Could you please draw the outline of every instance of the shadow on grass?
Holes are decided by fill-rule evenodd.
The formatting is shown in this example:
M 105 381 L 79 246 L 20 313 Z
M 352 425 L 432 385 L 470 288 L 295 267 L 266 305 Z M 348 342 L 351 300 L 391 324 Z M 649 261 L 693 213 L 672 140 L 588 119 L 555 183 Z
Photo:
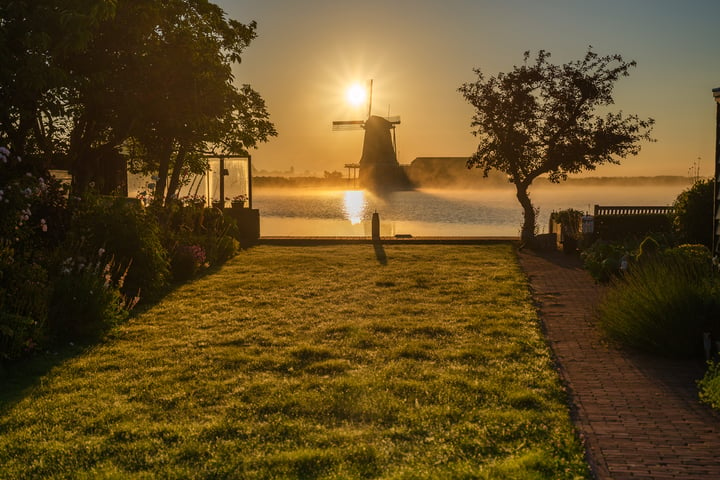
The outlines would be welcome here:
M 42 353 L 9 361 L 0 360 L 0 415 L 2 415 L 32 393 L 34 389 L 42 384 L 42 379 L 54 368 L 68 361 L 81 356 L 101 344 L 113 341 L 117 336 L 115 329 L 111 328 L 99 337 L 80 342 L 59 342 L 46 347 Z M 171 284 L 160 294 L 136 307 L 125 321 L 125 323 L 154 307 L 166 297 L 188 282 L 177 282 Z M 224 265 L 217 265 L 206 269 L 200 274 L 188 281 L 196 281 L 208 275 L 216 273 Z
M 388 261 L 386 253 L 383 246 L 379 240 L 375 240 L 373 243 L 374 248 L 377 261 L 382 265 L 387 265 L 387 261 Z
M 55 367 L 81 354 L 91 348 L 93 344 L 74 345 L 66 344 L 62 346 L 54 348 L 33 357 L 19 359 L 12 362 L 0 362 L 0 415 L 2 415 L 31 393 L 35 387 L 41 384 L 41 379 Z

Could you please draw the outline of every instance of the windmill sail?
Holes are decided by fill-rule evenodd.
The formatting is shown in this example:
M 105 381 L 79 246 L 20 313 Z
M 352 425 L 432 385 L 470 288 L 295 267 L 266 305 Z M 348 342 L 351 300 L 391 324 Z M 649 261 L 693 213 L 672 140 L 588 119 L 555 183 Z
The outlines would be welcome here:
M 358 130 L 364 128 L 365 121 L 361 120 L 349 120 L 345 121 L 333 121 L 333 131 L 337 131 Z

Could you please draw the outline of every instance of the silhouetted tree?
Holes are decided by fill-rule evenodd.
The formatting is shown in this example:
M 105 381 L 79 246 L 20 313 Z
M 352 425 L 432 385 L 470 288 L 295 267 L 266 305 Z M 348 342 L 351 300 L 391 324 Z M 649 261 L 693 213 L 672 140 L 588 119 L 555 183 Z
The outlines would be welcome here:
M 74 83 L 74 74 L 63 65 L 64 59 L 85 51 L 98 23 L 112 17 L 115 10 L 115 2 L 104 0 L 35 0 L 31 2 L 0 1 L 0 122 L 0 142 L 26 160 L 36 160 L 46 169 L 50 160 L 63 156 L 67 148 L 68 118 L 68 98 Z
M 70 154 L 76 185 L 80 191 L 91 181 L 101 184 L 105 192 L 116 187 L 114 171 L 120 168 L 124 174 L 124 158 L 117 166 L 120 150 L 133 145 L 133 169 L 157 175 L 155 198 L 159 201 L 173 196 L 179 187 L 182 171 L 200 173 L 207 166 L 201 155 L 211 150 L 239 154 L 276 134 L 260 95 L 247 85 L 236 87 L 232 71 L 233 64 L 240 62 L 242 52 L 255 37 L 256 22 L 244 24 L 228 18 L 220 7 L 206 0 L 172 0 L 140 2 L 122 0 L 117 2 L 117 15 L 100 25 L 87 52 L 70 63 L 72 70 L 81 72 L 84 81 L 78 89 Z
M 713 198 L 715 185 L 713 179 L 703 179 L 697 181 L 689 188 L 680 193 L 674 202 L 675 209 L 673 223 L 675 230 L 679 237 L 680 242 L 692 244 L 702 244 L 711 249 L 713 236 L 710 220 L 713 215 L 714 202 Z
M 50 160 L 72 170 L 74 191 L 80 195 L 92 182 L 102 193 L 111 193 L 124 182 L 128 147 L 140 154 L 134 168 L 159 175 L 155 197 L 161 201 L 177 191 L 181 170 L 199 172 L 204 169 L 203 152 L 241 153 L 276 134 L 261 96 L 248 85 L 235 86 L 232 69 L 256 34 L 256 22 L 245 24 L 228 18 L 221 8 L 207 0 L 38 0 L 31 2 L 0 2 L 0 88 L 0 141 L 18 155 Z
M 642 120 L 636 115 L 625 116 L 620 112 L 599 113 L 598 110 L 613 104 L 613 88 L 619 78 L 629 75 L 629 69 L 637 64 L 633 61 L 626 63 L 620 55 L 598 56 L 590 47 L 583 59 L 560 65 L 549 64 L 550 53 L 540 49 L 534 62 L 530 63 L 530 52 L 525 52 L 523 65 L 514 67 L 512 71 L 486 78 L 479 69 L 474 69 L 478 79 L 460 86 L 459 91 L 475 109 L 471 124 L 473 134 L 480 139 L 476 153 L 467 161 L 468 168 L 482 168 L 486 174 L 493 168 L 507 174 L 516 188 L 516 195 L 524 211 L 521 239 L 526 242 L 534 237 L 536 213 L 529 195 L 529 188 L 532 182 L 541 175 L 548 175 L 550 181 L 557 182 L 566 179 L 568 174 L 588 170 L 605 163 L 619 163 L 619 159 L 640 152 L 639 142 L 645 140 L 652 141 L 650 134 L 654 120 Z

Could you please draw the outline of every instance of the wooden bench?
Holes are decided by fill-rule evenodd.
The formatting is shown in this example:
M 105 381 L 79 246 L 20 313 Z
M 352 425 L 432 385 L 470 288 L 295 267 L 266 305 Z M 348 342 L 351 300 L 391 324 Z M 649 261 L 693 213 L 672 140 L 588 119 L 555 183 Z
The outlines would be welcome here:
M 608 206 L 594 205 L 594 216 L 613 215 L 650 215 L 655 214 L 662 215 L 666 215 L 674 213 L 674 207 L 670 206 Z
M 674 206 L 612 206 L 594 205 L 593 225 L 594 237 L 609 240 L 621 240 L 627 236 L 642 236 L 652 233 L 669 233 L 673 230 L 671 216 L 674 212 Z

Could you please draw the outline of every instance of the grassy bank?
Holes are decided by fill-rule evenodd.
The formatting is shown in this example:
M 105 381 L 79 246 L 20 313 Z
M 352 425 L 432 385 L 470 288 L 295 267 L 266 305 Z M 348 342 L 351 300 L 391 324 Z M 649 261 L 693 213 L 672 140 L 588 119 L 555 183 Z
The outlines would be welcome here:
M 117 331 L 108 341 L 54 367 L 31 391 L 6 395 L 0 419 L 0 470 L 10 478 L 385 478 L 539 478 L 584 478 L 587 469 L 567 414 L 563 393 L 539 329 L 527 288 L 510 246 L 354 246 L 324 247 L 258 247 L 241 254 L 215 274 L 186 285 Z

